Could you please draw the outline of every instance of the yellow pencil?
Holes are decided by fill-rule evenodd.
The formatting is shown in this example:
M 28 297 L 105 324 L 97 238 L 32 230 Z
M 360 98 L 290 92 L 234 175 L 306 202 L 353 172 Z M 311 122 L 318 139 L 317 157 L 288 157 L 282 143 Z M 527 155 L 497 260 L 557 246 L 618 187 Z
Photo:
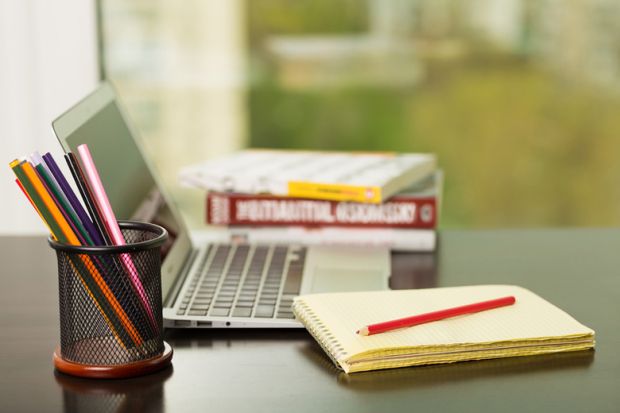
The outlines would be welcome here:
M 41 197 L 38 194 L 29 178 L 26 176 L 24 171 L 20 164 L 25 161 L 15 160 L 9 164 L 17 177 L 16 181 L 40 216 L 50 231 L 52 237 L 57 240 L 67 241 L 62 232 L 58 224 L 54 219 Z M 124 341 L 120 336 L 119 328 L 122 328 L 119 323 L 118 329 L 115 325 L 101 306 L 100 300 L 106 300 L 101 295 L 98 300 L 86 281 L 82 276 L 80 271 L 76 267 L 72 259 L 68 262 L 74 270 L 84 288 L 95 304 L 117 340 L 122 347 L 127 348 Z
M 25 175 L 32 185 L 37 194 L 41 199 L 44 205 L 49 211 L 54 221 L 58 226 L 61 232 L 57 237 L 59 239 L 65 239 L 68 244 L 73 245 L 81 245 L 77 237 L 69 225 L 65 218 L 39 178 L 31 164 L 27 162 L 22 162 L 17 165 L 12 164 L 14 167 L 21 168 Z M 137 346 L 141 346 L 143 341 L 139 333 L 106 283 L 101 275 L 97 270 L 89 257 L 85 255 L 80 255 L 80 258 L 86 266 L 104 295 L 107 299 L 134 342 Z

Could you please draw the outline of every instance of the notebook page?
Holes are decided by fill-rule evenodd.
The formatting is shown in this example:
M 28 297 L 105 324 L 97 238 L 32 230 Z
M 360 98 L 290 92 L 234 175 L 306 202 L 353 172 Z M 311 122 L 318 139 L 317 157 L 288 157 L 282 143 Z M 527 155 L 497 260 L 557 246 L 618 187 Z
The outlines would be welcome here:
M 299 297 L 335 338 L 343 349 L 337 357 L 342 360 L 366 351 L 415 346 L 451 346 L 467 343 L 486 343 L 595 334 L 592 330 L 584 326 L 560 309 L 533 293 L 521 287 L 502 285 L 486 285 L 432 289 L 368 292 L 319 294 Z M 501 297 L 513 295 L 517 300 L 514 305 L 466 315 L 370 336 L 361 336 L 355 333 L 361 326 Z

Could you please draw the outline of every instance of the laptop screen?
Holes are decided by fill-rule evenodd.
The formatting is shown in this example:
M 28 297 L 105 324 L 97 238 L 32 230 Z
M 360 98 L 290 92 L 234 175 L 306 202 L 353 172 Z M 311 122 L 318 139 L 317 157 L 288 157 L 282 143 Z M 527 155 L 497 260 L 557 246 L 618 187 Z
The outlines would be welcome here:
M 162 283 L 164 298 L 172 283 L 174 273 L 178 271 L 179 263 L 173 271 L 168 261 L 184 259 L 186 255 L 178 249 L 188 249 L 175 246 L 183 236 L 185 231 L 179 215 L 172 204 L 168 202 L 137 142 L 119 107 L 113 91 L 108 85 L 104 86 L 64 114 L 53 123 L 54 129 L 64 149 L 77 153 L 77 145 L 87 144 L 89 148 L 117 219 L 122 220 L 135 220 L 154 223 L 162 226 L 168 231 L 169 237 L 162 250 Z M 189 242 L 180 242 L 188 246 Z M 176 253 L 169 254 L 176 249 Z

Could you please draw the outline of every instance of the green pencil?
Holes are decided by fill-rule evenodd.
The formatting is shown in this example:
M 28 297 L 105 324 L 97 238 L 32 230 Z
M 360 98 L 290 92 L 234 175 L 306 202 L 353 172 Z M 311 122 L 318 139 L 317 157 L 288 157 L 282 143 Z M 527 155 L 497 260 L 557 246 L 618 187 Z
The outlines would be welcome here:
M 92 298 L 105 320 L 109 322 L 110 327 L 125 348 L 131 347 L 131 339 L 128 333 L 121 325 L 121 323 L 108 300 L 93 279 L 89 276 L 90 272 L 84 263 L 79 260 L 70 259 L 87 292 Z M 59 223 L 54 219 L 53 215 L 22 168 L 22 166 L 26 161 L 13 160 L 9 165 L 32 201 L 36 206 L 51 230 L 55 238 L 59 241 L 65 243 L 69 243 L 68 239 L 65 235 Z
M 35 168 L 46 184 L 48 188 L 52 193 L 59 204 L 60 209 L 79 231 L 85 241 L 89 245 L 94 245 L 93 241 L 75 212 L 53 178 L 45 168 L 43 164 L 39 163 Z

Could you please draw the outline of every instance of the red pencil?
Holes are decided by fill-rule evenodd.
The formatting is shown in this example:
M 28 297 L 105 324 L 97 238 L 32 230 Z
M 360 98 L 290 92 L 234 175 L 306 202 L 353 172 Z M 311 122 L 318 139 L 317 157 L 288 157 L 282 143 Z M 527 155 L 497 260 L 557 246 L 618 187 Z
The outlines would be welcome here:
M 446 309 L 399 319 L 384 322 L 370 325 L 361 328 L 357 333 L 364 336 L 371 335 L 402 328 L 408 327 L 457 316 L 483 311 L 514 304 L 516 300 L 514 296 L 507 296 L 501 298 L 475 303 Z

